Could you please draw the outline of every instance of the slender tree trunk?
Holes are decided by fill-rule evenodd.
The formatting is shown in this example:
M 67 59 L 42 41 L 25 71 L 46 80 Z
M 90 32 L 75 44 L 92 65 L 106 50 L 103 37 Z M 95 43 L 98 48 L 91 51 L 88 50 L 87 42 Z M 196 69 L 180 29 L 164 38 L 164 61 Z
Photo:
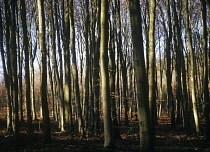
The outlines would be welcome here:
M 115 76 L 116 70 L 115 59 L 114 42 L 115 44 L 114 35 L 114 31 L 116 24 L 112 28 L 111 21 L 109 20 L 110 29 L 109 34 L 110 38 L 109 43 L 109 60 L 110 58 L 109 65 L 109 79 L 110 89 L 111 111 L 113 123 L 113 131 L 114 137 L 115 139 L 119 139 L 121 138 L 120 135 L 119 125 L 117 119 L 116 107 L 116 103 L 115 84 Z
M 35 54 L 36 50 L 37 52 L 37 40 L 35 43 L 35 47 L 33 51 L 32 50 L 31 48 L 29 56 L 30 60 L 30 93 L 31 91 L 30 97 L 32 109 L 32 118 L 33 120 L 37 120 L 36 109 L 35 105 L 36 107 L 35 100 L 36 100 L 35 97 L 34 78 L 34 66 L 33 64 L 35 59 L 35 55 L 34 56 L 33 53 Z
M 200 131 L 200 127 L 198 114 L 197 105 L 196 93 L 195 86 L 195 71 L 194 54 L 194 50 L 192 44 L 192 40 L 190 28 L 189 17 L 188 5 L 188 1 L 186 0 L 185 3 L 185 9 L 186 25 L 186 30 L 188 41 L 188 45 L 190 53 L 190 66 L 191 70 L 190 68 L 191 80 L 191 88 L 192 98 L 193 112 L 196 129 L 196 132 L 199 133 Z
M 85 42 L 86 58 L 85 73 L 86 71 L 85 76 L 84 99 L 84 115 L 83 113 L 85 120 L 85 129 L 87 133 L 88 131 L 88 115 L 89 111 L 88 113 L 89 108 L 88 110 L 89 100 L 89 95 L 90 91 L 89 93 L 90 77 L 90 56 L 89 39 L 89 25 L 90 21 L 89 16 L 89 0 L 86 0 L 85 5 L 86 16 L 85 19 L 85 27 L 84 32 Z
M 69 46 L 70 34 L 69 27 L 70 23 L 69 18 L 69 7 L 68 7 L 66 8 L 65 9 L 66 13 L 64 17 L 65 17 L 65 26 L 64 30 L 66 31 L 65 34 L 66 36 L 64 38 L 64 49 L 65 47 L 64 54 L 64 60 L 65 76 L 64 93 L 65 112 L 66 120 L 66 130 L 72 132 L 73 130 L 72 110 L 71 97 L 71 81 L 70 64 L 70 53 Z M 69 1 L 66 2 L 69 3 Z
M 5 83 L 5 85 L 7 92 L 7 131 L 12 132 L 13 132 L 12 127 L 12 115 L 11 111 L 12 113 L 11 102 L 11 95 L 9 74 L 8 75 L 9 69 L 6 67 L 8 66 L 8 62 L 6 63 L 4 51 L 3 42 L 3 31 L 2 22 L 3 24 L 2 16 L 1 7 L 0 10 L 0 33 L 1 31 L 0 36 L 0 44 L 1 56 L 3 67 Z M 8 53 L 9 45 L 8 47 L 9 41 L 8 43 L 9 39 L 8 37 L 9 35 L 8 30 L 8 26 L 7 26 L 6 27 L 6 49 Z M 8 17 L 7 8 L 8 4 L 5 2 L 5 10 L 6 22 L 6 26 L 7 24 L 7 22 L 9 15 Z
M 74 13 L 73 0 L 69 0 L 70 18 L 70 45 L 72 61 L 72 71 L 73 81 L 75 89 L 75 96 L 77 111 L 78 124 L 79 136 L 82 137 L 84 136 L 84 125 L 82 116 L 82 112 L 80 100 L 79 84 L 78 79 L 78 73 L 76 60 L 75 43 L 75 36 L 74 19 Z
M 101 0 L 101 16 L 100 25 L 101 31 L 100 36 L 101 34 L 100 49 L 100 64 L 101 84 L 101 99 L 103 106 L 104 127 L 104 148 L 112 148 L 114 147 L 114 143 L 112 127 L 111 114 L 110 94 L 109 82 L 108 67 L 108 33 L 108 9 L 109 5 L 108 4 L 108 0 Z
M 30 134 L 33 132 L 32 127 L 32 121 L 31 110 L 31 106 L 30 93 L 31 95 L 30 88 L 30 77 L 29 60 L 29 42 L 27 32 L 26 15 L 25 0 L 21 0 L 21 15 L 23 31 L 23 42 L 24 46 L 23 44 L 25 55 L 25 75 L 26 91 L 26 97 L 27 113 L 28 130 L 29 135 Z
M 100 125 L 100 106 L 99 101 L 100 101 L 99 97 L 100 91 L 100 85 L 99 78 L 100 80 L 99 73 L 99 65 L 100 47 L 100 33 L 97 38 L 96 40 L 94 35 L 93 38 L 93 43 L 95 43 L 94 55 L 93 68 L 93 84 L 94 90 L 93 88 L 94 100 L 94 107 L 95 111 L 94 118 L 95 118 L 94 122 L 95 133 L 97 134 L 99 133 Z M 96 0 L 97 14 L 97 18 L 98 22 L 96 22 L 98 29 L 97 29 L 99 34 L 100 32 L 100 18 L 101 4 L 101 0 Z M 94 29 L 93 31 L 95 32 Z M 94 34 L 95 36 L 95 33 Z
M 178 31 L 176 32 L 177 36 L 177 40 L 175 39 L 176 44 L 177 42 L 177 49 L 179 53 L 179 57 L 182 58 L 178 61 L 178 63 L 179 61 L 182 66 L 181 65 L 182 79 L 182 83 L 183 93 L 182 97 L 184 108 L 183 106 L 184 123 L 185 128 L 188 130 L 190 126 L 189 112 L 188 107 L 188 97 L 186 81 L 186 77 L 185 62 L 183 52 L 183 41 L 182 41 L 180 25 L 178 18 L 175 1 L 173 0 L 173 6 L 174 18 L 175 26 L 174 30 Z M 179 79 L 181 79 L 180 77 Z
M 47 58 L 47 53 L 45 41 L 45 24 L 44 7 L 44 0 L 39 0 L 37 1 L 38 5 L 38 9 L 39 25 L 39 45 L 41 53 L 41 80 L 40 85 L 41 83 L 40 94 L 41 99 L 43 114 L 43 121 L 44 127 L 43 131 L 44 135 L 44 141 L 45 143 L 49 143 L 51 140 L 51 131 L 50 122 L 48 105 L 47 98 L 47 62 L 46 64 Z
M 19 118 L 21 122 L 25 121 L 23 119 L 23 84 L 22 86 L 23 82 L 23 78 L 22 80 L 23 74 L 22 75 L 23 71 L 23 50 L 20 49 L 20 36 L 19 27 L 17 27 L 17 34 L 18 40 L 17 38 L 18 43 L 17 41 L 18 58 L 18 64 L 19 62 L 18 69 L 19 67 L 18 76 L 18 81 L 19 87 L 18 85 L 19 90 L 18 94 L 19 108 Z M 18 16 L 17 18 L 17 26 L 18 24 Z M 16 10 L 17 12 L 17 9 Z
M 208 58 L 207 41 L 207 24 L 206 20 L 207 14 L 206 4 L 205 0 L 201 0 L 201 4 L 202 10 L 201 14 L 202 18 L 202 43 L 204 54 L 203 58 L 204 64 L 204 73 L 203 88 L 203 92 L 205 107 L 205 112 L 206 128 L 206 136 L 209 141 L 210 139 L 210 125 L 209 110 L 210 106 L 209 99 L 208 80 Z
M 11 1 L 10 5 L 11 15 L 11 19 L 10 36 L 10 43 L 11 47 L 10 48 L 10 59 L 11 65 L 12 83 L 12 100 L 14 107 L 14 120 L 13 118 L 14 124 L 14 132 L 17 137 L 19 133 L 19 116 L 18 99 L 18 84 L 17 69 L 18 71 L 17 64 L 17 54 L 16 33 L 16 9 L 17 1 L 15 0 L 13 1 Z
M 155 137 L 155 115 L 156 101 L 155 84 L 155 41 L 154 37 L 155 29 L 155 15 L 156 1 L 154 0 L 150 0 L 150 5 L 149 28 L 149 65 L 148 72 L 149 94 L 149 105 L 151 121 L 150 123 L 151 125 L 151 131 L 152 138 L 156 138 Z M 153 140 L 155 139 L 151 139 Z

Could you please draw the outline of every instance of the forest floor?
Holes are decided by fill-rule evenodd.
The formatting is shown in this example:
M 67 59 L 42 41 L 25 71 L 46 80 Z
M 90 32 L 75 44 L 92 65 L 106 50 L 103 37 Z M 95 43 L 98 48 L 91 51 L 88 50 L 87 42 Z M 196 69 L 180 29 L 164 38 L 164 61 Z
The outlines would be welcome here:
M 112 151 L 103 149 L 103 135 L 97 137 L 93 137 L 89 136 L 84 139 L 80 139 L 67 133 L 62 133 L 58 132 L 57 124 L 52 124 L 52 142 L 49 144 L 44 144 L 42 138 L 42 132 L 37 131 L 31 136 L 27 135 L 23 130 L 25 130 L 22 124 L 23 128 L 20 128 L 22 131 L 18 139 L 10 134 L 6 133 L 6 120 L 0 120 L 0 152 L 29 152 L 33 151 L 37 152 L 42 151 L 49 152 L 72 151 L 78 152 L 99 151 Z M 204 133 L 199 134 L 195 134 L 193 130 L 191 131 L 185 131 L 181 126 L 177 126 L 176 129 L 171 130 L 170 123 L 170 118 L 166 116 L 162 116 L 156 128 L 156 139 L 155 146 L 156 152 L 189 152 L 193 151 L 198 152 L 210 152 L 210 142 L 205 140 Z M 139 151 L 139 138 L 138 121 L 132 121 L 128 127 L 123 126 L 120 128 L 121 134 L 121 139 L 115 140 L 116 148 L 112 152 L 135 152 Z M 40 123 L 35 123 L 36 127 L 38 127 Z

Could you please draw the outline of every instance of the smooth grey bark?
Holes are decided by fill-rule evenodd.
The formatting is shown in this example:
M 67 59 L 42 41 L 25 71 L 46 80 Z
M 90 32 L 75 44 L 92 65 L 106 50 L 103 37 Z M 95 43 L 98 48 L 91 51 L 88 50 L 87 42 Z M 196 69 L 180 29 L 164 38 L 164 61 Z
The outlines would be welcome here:
M 103 111 L 104 129 L 104 148 L 110 148 L 110 149 L 114 147 L 113 130 L 112 126 L 111 113 L 110 93 L 109 83 L 108 66 L 108 37 L 109 39 L 107 32 L 108 34 L 108 26 L 109 28 L 108 21 L 108 10 L 109 6 L 108 4 L 108 0 L 101 0 L 101 11 L 100 16 L 101 14 L 100 27 L 100 33 L 101 37 L 100 44 L 100 64 L 101 84 L 101 99 L 103 107 Z
M 149 100 L 150 118 L 151 132 L 153 140 L 154 140 L 155 136 L 155 131 L 156 111 L 156 95 L 155 78 L 155 36 L 154 38 L 155 30 L 155 16 L 156 4 L 156 0 L 150 0 L 149 11 L 149 34 L 148 32 L 149 40 L 148 38 L 149 42 L 149 60 L 148 67 L 149 65 L 148 72 L 148 80 L 149 88 L 148 86 L 149 94 Z
M 45 24 L 44 5 L 44 0 L 37 0 L 38 6 L 39 27 L 39 44 L 41 55 L 41 60 L 40 58 L 41 63 L 41 67 L 40 72 L 41 72 L 40 85 L 41 83 L 40 90 L 40 97 L 42 105 L 43 119 L 43 124 L 44 126 L 43 130 L 44 136 L 44 142 L 47 143 L 51 142 L 51 129 L 50 122 L 48 105 L 47 96 L 47 58 L 47 53 L 45 39 Z

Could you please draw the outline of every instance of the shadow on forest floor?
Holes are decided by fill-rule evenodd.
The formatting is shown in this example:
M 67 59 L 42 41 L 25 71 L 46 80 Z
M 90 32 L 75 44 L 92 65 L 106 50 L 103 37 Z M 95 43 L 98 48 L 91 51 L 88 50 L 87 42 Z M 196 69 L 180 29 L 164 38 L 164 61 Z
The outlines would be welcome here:
M 62 133 L 58 132 L 57 124 L 52 124 L 52 131 L 53 129 L 52 138 L 52 142 L 49 144 L 43 144 L 42 138 L 42 134 L 39 130 L 39 122 L 34 123 L 36 130 L 34 134 L 29 136 L 24 132 L 26 123 L 22 123 L 21 128 L 21 133 L 17 139 L 12 135 L 6 132 L 5 126 L 7 121 L 0 120 L 0 151 L 3 152 L 9 151 L 12 152 L 29 152 L 33 151 L 38 152 L 43 151 L 47 152 L 72 151 L 78 152 L 99 151 L 110 151 L 103 149 L 103 135 L 95 137 L 90 135 L 89 138 L 81 139 L 72 136 L 67 133 Z M 166 120 L 169 118 L 162 118 L 159 122 L 159 124 L 156 128 L 156 137 L 155 148 L 157 152 L 194 152 L 210 152 L 210 142 L 205 140 L 204 133 L 198 135 L 191 131 L 185 131 L 181 126 L 177 126 L 176 129 L 171 130 L 170 125 Z M 116 149 L 111 151 L 115 152 L 135 152 L 139 151 L 139 145 L 138 122 L 132 121 L 128 127 L 122 126 L 121 129 L 121 140 L 115 140 L 116 144 Z

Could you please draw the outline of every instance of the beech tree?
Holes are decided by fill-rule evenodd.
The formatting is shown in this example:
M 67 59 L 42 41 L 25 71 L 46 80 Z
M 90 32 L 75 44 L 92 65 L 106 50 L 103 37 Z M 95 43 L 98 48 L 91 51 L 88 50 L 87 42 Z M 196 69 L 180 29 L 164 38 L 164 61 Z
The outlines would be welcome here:
M 41 53 L 41 78 L 40 80 L 41 86 L 40 90 L 41 96 L 40 96 L 42 104 L 43 115 L 43 119 L 44 129 L 43 128 L 44 136 L 44 141 L 45 143 L 49 143 L 51 140 L 51 131 L 50 122 L 48 105 L 47 96 L 47 62 L 46 64 L 47 58 L 47 54 L 45 38 L 45 24 L 44 7 L 44 0 L 37 0 L 38 7 L 39 25 L 39 45 Z
M 141 23 L 142 25 L 141 18 L 139 0 L 129 0 L 129 5 L 131 24 L 132 39 L 133 47 L 133 51 L 134 69 L 136 81 L 136 86 L 137 90 L 136 91 L 137 95 L 138 111 L 139 122 L 140 134 L 140 147 L 142 151 L 152 151 L 153 148 L 150 129 L 150 118 L 148 100 L 149 102 L 148 95 L 148 90 L 147 92 L 148 85 L 146 72 L 145 65 L 144 56 L 143 43 L 142 30 Z
M 100 26 L 101 30 L 100 31 L 101 38 L 100 45 L 100 64 L 101 84 L 101 99 L 103 106 L 104 127 L 104 148 L 113 148 L 114 146 L 113 133 L 111 116 L 111 112 L 110 95 L 109 81 L 108 68 L 108 33 L 108 10 L 109 6 L 108 4 L 108 0 L 101 0 L 101 11 L 100 16 L 101 14 Z

